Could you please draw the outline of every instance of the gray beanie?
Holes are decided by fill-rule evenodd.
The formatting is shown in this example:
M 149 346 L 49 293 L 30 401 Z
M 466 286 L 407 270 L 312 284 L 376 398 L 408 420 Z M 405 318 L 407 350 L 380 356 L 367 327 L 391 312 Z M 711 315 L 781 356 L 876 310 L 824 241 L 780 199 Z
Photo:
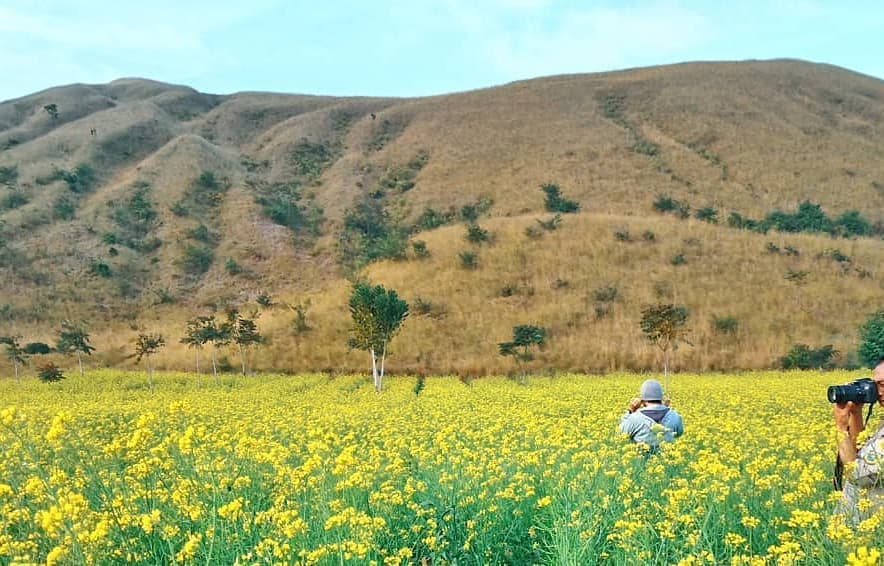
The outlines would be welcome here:
M 652 379 L 648 379 L 641 385 L 640 392 L 640 398 L 644 401 L 659 401 L 663 400 L 663 388 L 659 381 Z

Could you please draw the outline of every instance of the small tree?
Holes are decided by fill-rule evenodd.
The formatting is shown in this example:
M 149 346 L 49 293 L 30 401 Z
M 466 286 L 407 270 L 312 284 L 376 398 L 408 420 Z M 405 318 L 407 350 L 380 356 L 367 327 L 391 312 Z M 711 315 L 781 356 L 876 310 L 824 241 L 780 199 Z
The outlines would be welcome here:
M 242 375 L 246 375 L 246 370 L 244 350 L 252 345 L 258 344 L 262 343 L 264 339 L 258 331 L 255 321 L 241 316 L 237 309 L 232 309 L 227 312 L 227 320 L 223 326 L 223 332 L 230 340 L 237 345 L 240 356 L 242 371 Z
M 645 308 L 642 312 L 642 317 L 640 323 L 641 328 L 648 340 L 662 350 L 664 354 L 664 378 L 668 386 L 668 380 L 669 358 L 670 352 L 676 350 L 680 342 L 690 344 L 685 337 L 688 331 L 687 322 L 689 315 L 689 309 L 683 305 L 667 304 L 657 304 Z
M 28 355 L 25 350 L 20 344 L 21 336 L 0 336 L 0 344 L 4 344 L 6 348 L 6 356 L 13 364 L 16 381 L 20 383 L 19 364 L 25 364 L 27 360 Z
M 185 331 L 185 336 L 179 341 L 196 350 L 196 372 L 200 376 L 200 357 L 202 348 L 207 342 L 212 341 L 217 331 L 214 316 L 199 316 L 187 321 L 187 325 Z M 213 369 L 215 368 L 214 353 L 213 349 Z M 217 371 L 215 371 L 215 376 L 217 381 Z
M 513 337 L 512 341 L 498 343 L 499 353 L 505 356 L 512 356 L 521 367 L 521 362 L 525 362 L 535 359 L 530 348 L 542 346 L 545 342 L 548 334 L 547 330 L 541 327 L 532 325 L 518 325 L 513 328 Z
M 545 194 L 545 206 L 548 211 L 562 213 L 574 213 L 578 211 L 580 207 L 579 203 L 573 200 L 570 200 L 561 196 L 561 191 L 558 185 L 550 183 L 545 183 L 540 188 Z
M 61 369 L 53 363 L 50 362 L 37 368 L 37 374 L 40 381 L 47 383 L 57 382 L 66 379 Z
M 859 328 L 860 345 L 858 349 L 858 354 L 862 362 L 871 368 L 884 353 L 884 307 L 870 316 L 863 325 Z
M 43 106 L 44 109 L 54 121 L 58 119 L 58 111 L 57 104 L 51 103 Z
M 353 321 L 349 343 L 350 347 L 367 351 L 371 354 L 372 376 L 376 392 L 380 392 L 382 388 L 385 360 L 389 343 L 400 329 L 409 312 L 407 302 L 399 298 L 394 290 L 387 290 L 381 285 L 373 286 L 363 283 L 355 283 L 349 302 L 349 308 Z
M 145 358 L 148 372 L 148 378 L 150 390 L 154 391 L 152 376 L 153 369 L 151 362 L 151 356 L 161 349 L 165 344 L 165 338 L 160 334 L 152 334 L 140 333 L 136 339 L 135 350 L 136 362 L 140 362 L 143 356 Z
M 76 352 L 81 378 L 84 373 L 82 359 L 83 354 L 90 355 L 96 349 L 89 343 L 89 334 L 84 326 L 76 324 L 68 320 L 66 320 L 61 323 L 56 349 L 59 352 L 68 355 Z

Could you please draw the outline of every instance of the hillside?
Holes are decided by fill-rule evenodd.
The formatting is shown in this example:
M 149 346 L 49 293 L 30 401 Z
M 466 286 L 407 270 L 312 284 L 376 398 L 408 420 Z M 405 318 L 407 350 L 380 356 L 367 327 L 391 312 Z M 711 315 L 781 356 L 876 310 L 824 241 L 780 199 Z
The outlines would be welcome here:
M 412 303 L 412 315 L 394 344 L 393 371 L 486 373 L 512 370 L 512 362 L 497 355 L 496 343 L 508 339 L 512 325 L 531 322 L 550 328 L 550 342 L 535 366 L 585 370 L 656 367 L 659 356 L 643 339 L 637 325 L 642 306 L 656 302 L 681 302 L 692 308 L 692 347 L 684 346 L 675 357 L 680 368 L 766 367 L 794 343 L 831 344 L 846 354 L 856 348 L 856 327 L 884 299 L 884 160 L 884 82 L 836 67 L 786 60 L 765 62 L 695 63 L 598 74 L 549 77 L 468 92 L 416 99 L 342 98 L 246 92 L 220 96 L 139 78 L 54 88 L 0 104 L 0 333 L 50 341 L 60 319 L 87 320 L 101 363 L 126 363 L 135 327 L 166 333 L 170 343 L 158 362 L 184 368 L 193 357 L 179 342 L 186 319 L 231 305 L 250 311 L 261 294 L 278 304 L 260 311 L 259 326 L 271 341 L 255 355 L 254 366 L 281 369 L 363 369 L 364 355 L 346 350 L 348 278 L 359 275 L 393 286 Z M 821 234 L 760 233 L 727 227 L 728 214 L 760 220 L 775 210 L 791 212 L 804 200 L 817 204 L 833 219 L 853 209 L 874 226 L 869 236 L 847 239 Z M 581 207 L 548 234 L 535 221 L 549 219 L 540 185 L 553 182 Z M 660 195 L 717 212 L 718 224 L 661 214 L 651 206 Z M 475 213 L 494 241 L 475 245 L 465 240 L 464 208 Z M 293 312 L 282 303 L 304 306 L 310 331 L 292 333 Z M 716 331 L 713 317 L 737 319 L 736 335 Z M 471 248 L 478 255 L 477 269 L 464 269 L 457 254 Z M 425 241 L 430 258 L 417 259 L 405 239 Z M 615 299 L 598 304 L 597 293 L 615 287 Z

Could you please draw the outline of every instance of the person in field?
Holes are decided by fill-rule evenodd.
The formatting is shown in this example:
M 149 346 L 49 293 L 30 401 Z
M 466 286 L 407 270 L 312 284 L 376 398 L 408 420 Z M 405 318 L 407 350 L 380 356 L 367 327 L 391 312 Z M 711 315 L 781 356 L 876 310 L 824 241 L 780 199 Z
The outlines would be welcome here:
M 884 416 L 880 421 L 877 428 L 858 449 L 857 436 L 864 430 L 863 403 L 848 402 L 833 404 L 834 420 L 840 435 L 838 450 L 840 461 L 844 465 L 843 480 L 836 474 L 835 487 L 842 489 L 843 493 L 837 510 L 845 514 L 852 524 L 869 517 L 877 511 L 884 509 Z M 877 387 L 877 399 L 880 406 L 884 408 L 884 353 L 882 353 L 873 371 L 872 379 Z
M 642 383 L 638 398 L 634 398 L 630 401 L 626 412 L 621 419 L 619 430 L 628 435 L 633 442 L 646 444 L 653 449 L 658 448 L 661 443 L 673 441 L 677 437 L 684 434 L 684 427 L 681 415 L 674 409 L 669 406 L 669 399 L 664 396 L 663 388 L 659 381 L 650 379 Z

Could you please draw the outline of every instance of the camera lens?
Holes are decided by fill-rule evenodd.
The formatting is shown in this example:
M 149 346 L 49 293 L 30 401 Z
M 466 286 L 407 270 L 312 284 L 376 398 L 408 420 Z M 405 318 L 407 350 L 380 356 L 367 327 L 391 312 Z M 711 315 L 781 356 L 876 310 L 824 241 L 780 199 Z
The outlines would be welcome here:
M 827 398 L 830 403 L 836 403 L 840 402 L 843 397 L 843 393 L 841 390 L 843 386 L 829 386 L 827 390 Z

